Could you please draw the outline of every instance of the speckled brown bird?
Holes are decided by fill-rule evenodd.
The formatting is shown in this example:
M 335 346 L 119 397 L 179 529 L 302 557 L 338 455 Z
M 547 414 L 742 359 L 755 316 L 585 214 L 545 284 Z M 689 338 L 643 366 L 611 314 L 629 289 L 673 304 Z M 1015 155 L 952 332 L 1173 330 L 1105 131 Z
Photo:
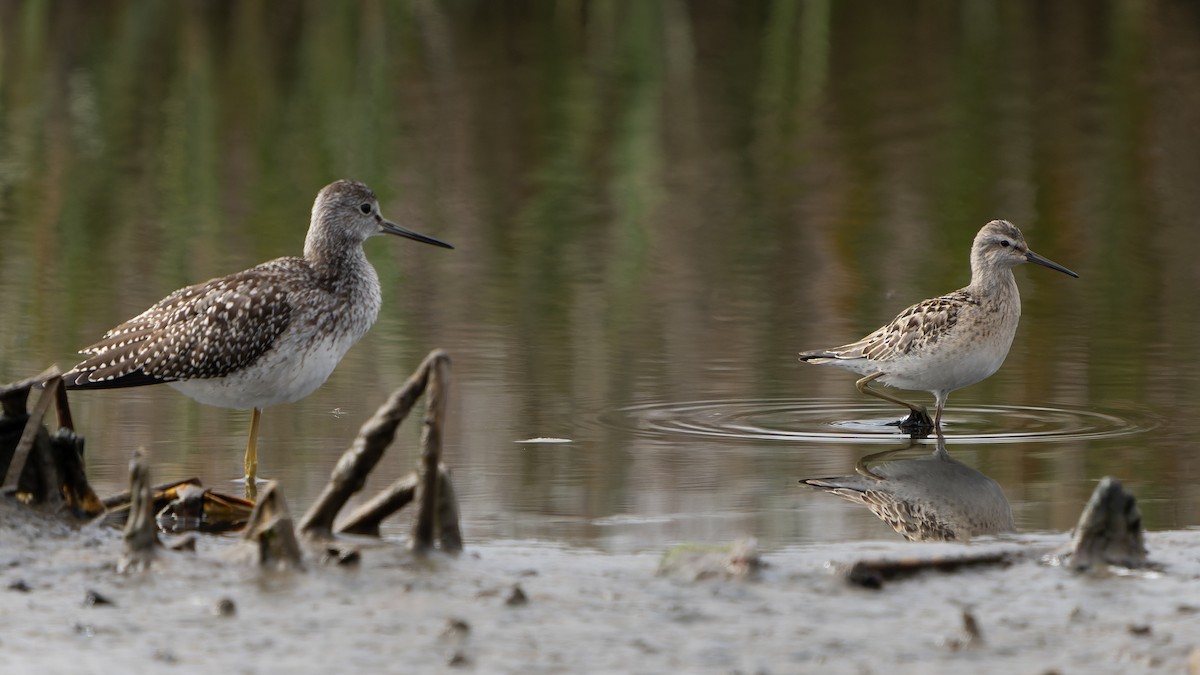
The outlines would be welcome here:
M 69 389 L 105 389 L 166 383 L 205 405 L 253 409 L 245 466 L 248 485 L 257 473 L 257 431 L 262 408 L 303 399 L 323 383 L 346 353 L 375 322 L 382 302 L 378 276 L 366 257 L 361 243 L 377 234 L 392 234 L 450 249 L 451 245 L 384 220 L 373 190 L 361 183 L 341 179 L 321 189 L 315 201 L 302 257 L 281 257 L 237 273 L 175 291 L 140 314 L 108 331 L 100 341 L 80 351 L 87 357 L 63 377 Z

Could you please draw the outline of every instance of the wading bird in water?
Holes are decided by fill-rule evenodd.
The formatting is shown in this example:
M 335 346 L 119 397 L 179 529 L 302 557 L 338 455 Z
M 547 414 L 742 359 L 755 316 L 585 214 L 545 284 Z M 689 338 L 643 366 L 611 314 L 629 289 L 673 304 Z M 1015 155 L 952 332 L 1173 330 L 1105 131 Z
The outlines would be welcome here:
M 837 366 L 864 376 L 855 383 L 859 391 L 911 409 L 912 414 L 901 422 L 901 428 L 912 433 L 940 428 L 943 409 L 950 392 L 986 379 L 998 370 L 1008 353 L 1020 318 L 1020 297 L 1012 269 L 1021 263 L 1032 262 L 1078 278 L 1076 273 L 1031 251 L 1018 227 L 1005 220 L 994 220 L 986 224 L 975 237 L 971 252 L 971 283 L 966 287 L 942 296 L 921 301 L 900 313 L 895 319 L 860 340 L 842 346 L 799 353 L 800 361 Z M 929 391 L 935 397 L 936 413 L 931 421 L 925 409 L 868 386 L 874 380 L 901 389 Z

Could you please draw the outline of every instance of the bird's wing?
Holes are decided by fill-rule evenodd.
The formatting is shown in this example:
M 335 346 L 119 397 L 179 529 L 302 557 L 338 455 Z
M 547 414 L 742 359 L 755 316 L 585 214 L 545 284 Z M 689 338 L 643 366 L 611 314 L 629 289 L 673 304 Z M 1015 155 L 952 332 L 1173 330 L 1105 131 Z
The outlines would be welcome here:
M 802 484 L 820 489 L 852 502 L 864 505 L 896 532 L 913 541 L 953 541 L 958 538 L 955 530 L 941 519 L 936 512 L 930 510 L 917 503 L 901 499 L 887 489 L 879 489 L 880 483 L 857 476 L 846 476 L 833 478 L 800 480 Z
M 979 300 L 964 289 L 938 297 L 925 300 L 906 309 L 893 320 L 857 342 L 830 349 L 803 353 L 800 359 L 866 359 L 870 361 L 885 361 L 904 356 L 935 343 L 953 330 L 965 308 L 979 305 Z
M 862 493 L 861 500 L 874 514 L 906 538 L 913 541 L 954 541 L 958 539 L 956 531 L 939 517 L 936 511 L 924 507 L 919 503 L 903 500 L 888 492 L 873 490 Z
M 68 388 L 108 388 L 134 386 L 185 379 L 217 377 L 236 371 L 252 363 L 271 347 L 288 326 L 292 311 L 286 291 L 259 267 L 178 290 L 137 316 L 108 331 L 102 340 L 82 350 L 88 357 L 63 376 Z

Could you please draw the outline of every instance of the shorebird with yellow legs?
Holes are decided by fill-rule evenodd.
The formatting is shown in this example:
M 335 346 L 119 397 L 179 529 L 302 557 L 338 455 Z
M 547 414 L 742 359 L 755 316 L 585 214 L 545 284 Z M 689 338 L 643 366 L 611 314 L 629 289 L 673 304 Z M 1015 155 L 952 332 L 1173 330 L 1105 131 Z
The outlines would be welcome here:
M 863 376 L 855 383 L 859 391 L 908 408 L 912 413 L 899 424 L 902 430 L 919 433 L 939 428 L 948 393 L 986 379 L 998 370 L 1008 354 L 1020 317 L 1020 298 L 1012 268 L 1028 261 L 1079 278 L 1074 272 L 1031 251 L 1018 227 L 1005 220 L 992 220 L 977 233 L 971 249 L 971 284 L 943 296 L 921 301 L 900 313 L 896 318 L 858 341 L 841 346 L 799 353 L 802 362 L 833 365 Z M 935 398 L 936 412 L 931 421 L 925 407 L 913 404 L 867 385 L 875 381 L 902 389 L 930 391 Z
M 345 354 L 372 326 L 382 305 L 379 279 L 361 247 L 366 238 L 387 233 L 446 248 L 451 245 L 384 220 L 374 193 L 362 183 L 340 179 L 322 189 L 316 197 L 302 257 L 281 257 L 240 272 L 175 291 L 140 314 L 108 331 L 100 341 L 80 351 L 88 357 L 63 376 L 67 389 L 106 389 L 166 383 L 202 404 L 253 410 L 245 457 L 246 490 L 251 494 L 257 473 L 257 428 L 262 408 L 301 400 L 322 385 Z

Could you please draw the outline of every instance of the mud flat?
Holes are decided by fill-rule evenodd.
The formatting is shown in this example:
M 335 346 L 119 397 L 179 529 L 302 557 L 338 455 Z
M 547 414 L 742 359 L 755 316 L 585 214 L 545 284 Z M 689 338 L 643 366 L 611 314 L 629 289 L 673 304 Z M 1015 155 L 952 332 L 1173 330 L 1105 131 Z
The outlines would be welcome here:
M 975 538 L 970 544 L 886 541 L 773 549 L 743 541 L 725 549 L 691 546 L 621 555 L 526 541 L 469 540 L 464 544 L 450 477 L 438 460 L 447 356 L 437 351 L 368 421 L 295 531 L 282 494 L 268 484 L 249 517 L 245 534 L 159 537 L 147 458 L 135 452 L 125 533 L 102 524 L 102 517 L 81 526 L 50 512 L 74 511 L 95 501 L 63 479 L 38 427 L 55 395 L 41 396 L 12 456 L 40 468 L 22 489 L 23 468 L 17 464 L 0 499 L 0 673 L 282 672 L 691 673 L 1070 673 L 1189 672 L 1200 675 L 1200 530 L 1143 534 L 1135 501 L 1114 479 L 1101 480 L 1075 528 L 1081 535 L 1000 534 Z M 979 489 L 928 492 L 948 480 L 903 485 L 896 464 L 862 469 L 880 516 L 908 537 L 959 535 L 959 530 L 921 525 L 974 509 L 944 509 L 947 494 L 970 507 Z M 422 434 L 421 471 L 402 479 L 348 518 L 353 536 L 333 526 L 340 509 L 374 465 L 428 379 L 431 394 Z M 377 537 L 378 521 L 410 501 L 417 503 L 410 541 Z M 44 496 L 28 507 L 13 495 L 37 496 Z M 913 462 L 951 462 L 937 454 Z M 957 469 L 970 485 L 988 484 Z M 64 404 L 58 418 L 70 430 Z
M 5 501 L 0 509 L 0 672 L 77 673 L 102 672 L 426 672 L 798 672 L 1027 673 L 1186 672 L 1200 644 L 1200 531 L 1149 532 L 1145 542 L 1160 569 L 1077 574 L 1039 562 L 1041 552 L 1068 544 L 1068 535 L 1019 535 L 961 545 L 893 541 L 811 546 L 762 551 L 765 567 L 750 579 L 656 576 L 661 552 L 616 555 L 522 540 L 472 543 L 461 557 L 414 558 L 401 541 L 364 539 L 357 565 L 309 563 L 303 571 L 269 572 L 230 560 L 237 536 L 200 536 L 195 552 L 163 551 L 148 572 L 117 574 L 123 544 L 121 532 L 94 525 L 78 529 Z M 972 555 L 992 550 L 1026 552 L 1010 563 L 943 572 L 929 571 L 870 590 L 851 585 L 840 572 L 859 559 Z

